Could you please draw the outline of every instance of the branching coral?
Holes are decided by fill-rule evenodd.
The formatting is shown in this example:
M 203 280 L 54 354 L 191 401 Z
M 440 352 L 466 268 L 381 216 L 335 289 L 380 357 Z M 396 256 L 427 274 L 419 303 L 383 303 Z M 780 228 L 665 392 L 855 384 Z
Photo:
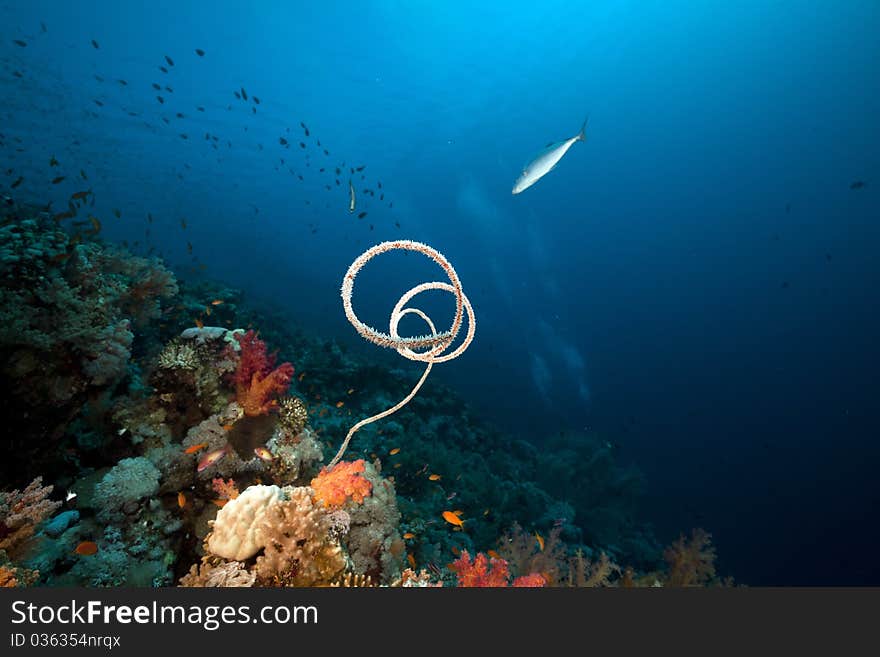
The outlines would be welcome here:
M 238 401 L 247 416 L 256 416 L 264 414 L 278 405 L 274 395 L 286 393 L 294 371 L 293 365 L 287 361 L 275 368 L 276 354 L 267 354 L 265 342 L 259 339 L 254 331 L 248 331 L 245 335 L 236 336 L 240 346 L 240 357 L 238 366 L 233 376 Z
M 686 539 L 683 535 L 664 551 L 664 558 L 669 565 L 669 569 L 665 582 L 666 586 L 680 587 L 703 586 L 715 578 L 716 573 L 714 563 L 716 556 L 715 548 L 711 543 L 711 535 L 702 529 L 698 528 L 692 531 L 690 540 Z
M 37 525 L 50 516 L 60 507 L 61 503 L 49 499 L 53 486 L 42 486 L 42 477 L 37 477 L 23 490 L 14 490 L 8 493 L 0 493 L 0 550 L 6 551 L 9 556 L 14 558 L 33 534 Z
M 315 496 L 325 507 L 340 508 L 350 500 L 358 504 L 362 503 L 366 497 L 370 495 L 373 486 L 363 475 L 365 468 L 365 461 L 361 459 L 353 462 L 339 462 L 333 469 L 324 468 L 318 476 L 312 480 L 311 485 L 315 492 Z
M 339 544 L 331 533 L 331 522 L 326 512 L 313 501 L 313 491 L 307 487 L 285 489 L 285 499 L 268 506 L 263 514 L 255 523 L 256 541 L 265 546 L 263 554 L 257 558 L 255 569 L 258 580 L 264 584 L 286 586 L 311 586 L 328 585 L 337 580 L 345 570 L 348 562 Z

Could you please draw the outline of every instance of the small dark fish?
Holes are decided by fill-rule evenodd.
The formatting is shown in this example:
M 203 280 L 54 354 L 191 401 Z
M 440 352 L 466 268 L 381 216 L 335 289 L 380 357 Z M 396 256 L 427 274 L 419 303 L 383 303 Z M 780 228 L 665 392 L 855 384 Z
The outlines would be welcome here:
M 59 165 L 59 163 L 55 157 L 54 155 L 50 157 L 49 165 L 50 167 L 54 167 Z
M 399 222 L 396 221 L 395 224 L 396 227 L 399 228 L 401 227 Z
M 179 112 L 176 113 L 177 118 L 181 119 L 185 118 L 185 115 L 183 113 Z
M 365 211 L 363 211 L 358 214 L 358 219 L 362 219 L 367 216 L 367 212 Z
M 162 117 L 162 121 L 167 124 L 170 124 L 170 122 L 168 118 L 166 117 Z
M 81 168 L 80 174 L 83 180 L 87 180 L 88 179 L 86 173 Z
M 27 43 L 25 41 L 16 39 L 17 40 L 13 40 L 14 44 L 20 47 L 26 47 Z
M 377 187 L 380 189 L 382 189 L 382 185 L 381 181 L 377 181 Z
M 252 107 L 252 113 L 255 114 L 256 114 L 256 107 Z
M 13 189 L 18 187 L 24 180 L 23 176 L 20 176 L 10 185 Z
M 168 70 L 167 68 L 163 66 L 159 66 L 158 68 L 164 73 L 168 74 Z
M 121 212 L 118 208 L 114 208 L 113 211 L 114 216 L 117 218 L 121 218 Z
M 164 57 L 169 66 L 174 66 L 174 61 L 167 55 L 164 56 Z
M 242 98 L 246 101 L 248 98 L 246 91 L 242 86 L 241 89 L 241 94 Z
M 104 78 L 101 76 L 96 74 L 92 77 L 99 82 L 104 82 Z
M 84 200 L 92 193 L 89 189 L 84 191 L 79 191 L 72 194 L 71 197 L 72 200 Z
M 42 33 L 46 33 L 48 31 L 47 28 L 46 24 L 42 21 L 40 23 Z
M 302 175 L 301 174 L 297 174 L 298 179 L 301 181 L 303 181 L 304 180 Z
M 359 172 L 363 171 L 365 167 L 365 165 L 360 165 L 362 166 L 356 167 L 356 171 Z
M 205 108 L 201 106 L 199 106 L 195 109 L 200 112 L 205 112 Z
M 187 242 L 187 250 L 189 254 L 192 254 L 193 250 L 192 244 L 188 241 Z
M 369 225 L 369 230 L 374 230 L 374 225 L 372 224 Z
M 167 92 L 172 93 L 175 91 L 171 87 L 167 85 L 164 87 Z
M 241 96 L 239 92 L 237 91 L 235 91 L 233 92 L 236 98 L 240 100 L 241 98 Z
M 186 218 L 181 218 L 181 222 L 182 229 L 186 229 L 187 227 L 187 223 L 185 219 Z
M 260 104 L 260 100 L 258 97 L 254 96 L 252 96 L 252 98 L 255 104 L 259 105 Z
M 65 178 L 65 176 L 59 176 L 54 178 L 51 182 L 53 184 L 58 184 L 62 182 Z
M 102 101 L 96 99 L 92 101 L 98 106 L 103 108 L 104 104 Z
M 321 146 L 320 140 L 316 140 L 316 144 L 318 147 L 322 147 Z
M 156 96 L 156 97 L 159 103 L 162 104 L 165 102 L 163 97 L 159 95 Z
M 322 166 L 319 170 L 320 174 L 321 173 L 325 172 L 325 168 L 323 167 Z
M 152 224 L 153 220 L 151 213 L 148 213 L 147 217 L 148 219 L 148 223 Z
M 299 145 L 302 148 L 300 149 L 304 149 L 306 148 L 306 144 L 304 142 L 300 142 Z
M 341 185 L 339 184 L 341 184 L 339 179 L 337 178 L 335 181 L 336 185 L 339 186 Z
M 128 84 L 126 80 L 124 79 L 118 79 L 117 82 L 122 86 L 127 86 Z
M 153 82 L 155 83 L 152 83 L 152 87 L 156 90 L 159 91 L 161 90 L 161 86 L 157 83 Z
M 853 182 L 852 182 L 849 187 L 851 190 L 855 190 L 864 188 L 866 186 L 866 182 L 864 181 L 858 180 Z
M 93 39 L 91 40 L 91 44 L 95 49 L 99 49 L 100 47 L 97 41 Z
M 195 52 L 198 56 L 202 57 L 205 55 L 205 51 L 199 48 L 197 48 L 196 47 Z
M 336 167 L 335 170 L 335 172 L 337 176 L 340 175 L 341 171 L 339 167 Z
M 23 74 L 21 72 L 17 71 L 13 71 L 13 76 L 17 78 L 22 79 L 23 78 Z
M 384 193 L 381 193 L 380 196 L 380 201 L 384 201 Z

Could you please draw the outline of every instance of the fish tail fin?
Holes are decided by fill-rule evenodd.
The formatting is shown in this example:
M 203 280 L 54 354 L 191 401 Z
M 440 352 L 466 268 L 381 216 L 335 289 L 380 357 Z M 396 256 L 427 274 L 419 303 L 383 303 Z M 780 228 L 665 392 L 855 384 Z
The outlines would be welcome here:
M 580 131 L 577 136 L 577 140 L 582 141 L 586 141 L 585 129 L 589 119 L 589 113 L 585 118 Z

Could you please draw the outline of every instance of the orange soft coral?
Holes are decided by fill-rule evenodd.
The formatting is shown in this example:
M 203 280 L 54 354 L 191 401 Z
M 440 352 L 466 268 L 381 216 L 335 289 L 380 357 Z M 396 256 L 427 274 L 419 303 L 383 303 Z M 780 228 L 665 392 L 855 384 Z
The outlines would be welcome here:
M 242 386 L 237 389 L 237 400 L 247 416 L 257 416 L 265 414 L 277 406 L 277 400 L 273 397 L 277 394 L 282 394 L 287 392 L 294 370 L 293 366 L 289 363 L 284 363 L 264 376 L 259 373 L 253 373 L 249 387 Z
M 490 558 L 483 553 L 478 553 L 475 559 L 471 560 L 469 553 L 463 549 L 459 558 L 449 566 L 458 576 L 458 587 L 504 587 L 508 586 L 509 571 L 507 562 L 503 559 Z
M 342 507 L 349 499 L 359 504 L 363 502 L 365 498 L 371 494 L 372 488 L 372 483 L 363 476 L 365 469 L 365 461 L 361 459 L 353 462 L 340 462 L 331 469 L 323 468 L 319 475 L 311 481 L 311 485 L 315 492 L 315 498 L 323 503 L 325 507 L 338 508 Z

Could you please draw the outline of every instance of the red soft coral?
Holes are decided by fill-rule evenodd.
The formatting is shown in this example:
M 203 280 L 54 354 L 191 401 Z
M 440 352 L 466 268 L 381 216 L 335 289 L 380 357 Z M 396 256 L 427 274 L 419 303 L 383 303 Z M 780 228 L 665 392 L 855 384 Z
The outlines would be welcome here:
M 490 558 L 483 553 L 478 553 L 472 561 L 469 554 L 465 549 L 459 558 L 449 566 L 458 576 L 458 586 L 463 587 L 507 587 L 510 574 L 507 562 L 502 559 Z
M 286 362 L 273 369 L 277 353 L 268 354 L 265 342 L 259 339 L 254 331 L 250 330 L 242 336 L 237 336 L 241 348 L 238 366 L 233 376 L 238 401 L 247 416 L 257 416 L 267 413 L 278 404 L 274 395 L 286 393 L 294 371 L 292 363 Z
M 359 504 L 363 502 L 365 498 L 371 494 L 373 484 L 363 476 L 365 469 L 365 462 L 362 458 L 353 462 L 339 462 L 331 469 L 323 468 L 317 477 L 311 481 L 311 486 L 315 492 L 315 498 L 323 503 L 325 507 L 338 508 L 342 507 L 349 499 Z
M 547 582 L 544 576 L 539 573 L 532 573 L 528 575 L 519 577 L 514 580 L 512 584 L 513 587 L 546 587 Z

